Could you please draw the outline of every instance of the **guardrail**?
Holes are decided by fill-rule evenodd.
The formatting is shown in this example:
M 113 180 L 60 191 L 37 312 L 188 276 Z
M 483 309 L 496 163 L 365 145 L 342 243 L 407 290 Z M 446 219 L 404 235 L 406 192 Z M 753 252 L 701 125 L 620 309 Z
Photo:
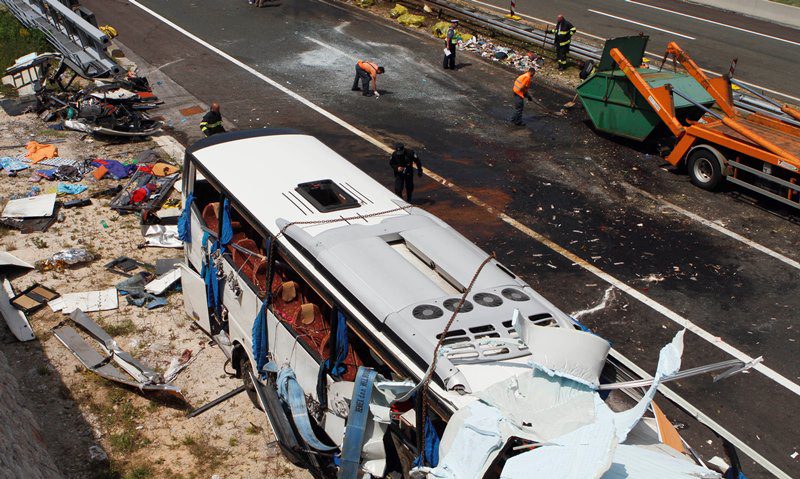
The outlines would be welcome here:
M 121 73 L 122 69 L 107 53 L 106 49 L 110 42 L 108 36 L 71 9 L 68 5 L 58 0 L 0 0 L 0 4 L 5 5 L 26 28 L 41 30 L 50 43 L 63 55 L 65 64 L 82 76 L 89 78 L 109 76 Z
M 552 34 L 549 38 L 545 31 L 536 28 L 504 17 L 500 17 L 476 8 L 468 7 L 453 3 L 446 0 L 425 0 L 427 4 L 449 11 L 457 17 L 461 17 L 472 23 L 484 28 L 496 31 L 506 36 L 522 42 L 528 43 L 539 48 L 554 49 Z M 749 112 L 756 112 L 785 121 L 796 126 L 800 126 L 800 122 L 787 115 L 771 104 L 756 97 L 742 93 L 735 93 L 734 98 L 734 103 L 736 107 Z M 599 62 L 603 48 L 573 40 L 569 55 L 573 58 L 583 61 L 591 61 Z M 416 0 L 404 0 L 413 4 Z

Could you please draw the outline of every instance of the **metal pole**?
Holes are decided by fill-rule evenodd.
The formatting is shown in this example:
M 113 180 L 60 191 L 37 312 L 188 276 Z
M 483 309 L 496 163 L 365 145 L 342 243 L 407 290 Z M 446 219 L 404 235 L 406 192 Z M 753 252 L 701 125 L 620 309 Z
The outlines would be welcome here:
M 187 414 L 186 418 L 192 418 L 201 414 L 223 402 L 245 391 L 247 386 L 243 385 L 231 391 L 192 411 Z

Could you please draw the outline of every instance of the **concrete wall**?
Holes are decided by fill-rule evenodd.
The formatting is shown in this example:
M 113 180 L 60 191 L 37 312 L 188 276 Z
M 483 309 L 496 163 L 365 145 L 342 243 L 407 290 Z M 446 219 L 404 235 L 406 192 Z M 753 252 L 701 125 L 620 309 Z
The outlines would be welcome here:
M 25 406 L 23 397 L 19 390 L 18 384 L 12 373 L 4 355 L 0 351 L 0 477 L 35 479 L 63 479 L 53 460 L 45 447 L 39 428 L 32 414 Z
M 709 6 L 742 14 L 748 16 L 800 29 L 800 8 L 778 3 L 768 0 L 688 0 L 690 2 Z

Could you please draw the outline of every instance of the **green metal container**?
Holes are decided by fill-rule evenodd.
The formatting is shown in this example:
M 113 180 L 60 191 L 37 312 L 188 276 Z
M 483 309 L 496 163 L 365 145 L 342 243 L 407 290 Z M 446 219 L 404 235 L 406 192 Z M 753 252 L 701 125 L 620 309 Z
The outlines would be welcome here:
M 640 141 L 647 139 L 662 123 L 658 115 L 611 58 L 609 53 L 612 48 L 618 48 L 628 59 L 632 65 L 641 65 L 648 38 L 643 36 L 612 39 L 607 41 L 598 69 L 577 88 L 577 93 L 595 128 L 608 133 Z M 636 68 L 649 85 L 656 88 L 667 84 L 705 106 L 711 106 L 715 101 L 695 79 L 685 73 L 664 70 L 660 71 L 648 68 Z M 679 121 L 698 120 L 704 113 L 693 104 L 677 95 L 673 95 L 675 114 Z

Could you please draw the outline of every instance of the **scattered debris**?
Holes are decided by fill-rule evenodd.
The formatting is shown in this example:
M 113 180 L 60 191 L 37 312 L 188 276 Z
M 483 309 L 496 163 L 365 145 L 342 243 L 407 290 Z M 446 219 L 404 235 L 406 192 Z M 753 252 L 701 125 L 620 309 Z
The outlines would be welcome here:
M 87 312 L 113 310 L 118 308 L 118 300 L 117 291 L 114 287 L 105 290 L 84 292 L 68 293 L 48 303 L 49 307 L 55 312 L 61 312 L 64 314 L 69 314 L 78 309 Z
M 45 194 L 36 196 L 10 200 L 7 204 L 2 213 L 2 218 L 39 218 L 52 216 L 55 208 L 56 194 Z
M 84 248 L 70 248 L 58 252 L 54 254 L 48 259 L 42 260 L 36 262 L 36 268 L 41 271 L 46 271 L 53 270 L 62 271 L 68 267 L 90 262 L 94 260 L 94 255 Z
M 143 225 L 145 241 L 142 246 L 172 248 L 183 248 L 183 242 L 179 238 L 177 225 Z
M 132 275 L 127 273 L 140 267 L 145 268 L 154 269 L 154 266 L 149 264 L 140 262 L 126 256 L 120 256 L 103 266 L 108 270 L 117 274 L 130 278 Z
M 193 356 L 191 350 L 185 349 L 180 357 L 172 358 L 169 366 L 164 374 L 165 381 L 170 382 L 174 381 L 178 374 L 197 358 L 197 355 Z M 197 353 L 199 354 L 202 349 Z
M 146 292 L 156 295 L 162 294 L 180 279 L 181 273 L 180 268 L 176 268 L 160 276 L 149 283 L 146 284 L 144 288 Z
M 70 317 L 75 323 L 88 333 L 90 337 L 96 341 L 104 355 L 99 354 L 95 348 L 84 340 L 75 329 L 69 326 L 63 325 L 54 329 L 54 334 L 79 360 L 88 369 L 111 381 L 137 388 L 143 392 L 149 391 L 166 393 L 184 402 L 184 398 L 179 388 L 165 381 L 159 373 L 141 363 L 119 347 L 115 340 L 81 310 L 75 310 Z M 129 376 L 125 375 L 122 371 L 110 363 L 110 359 L 117 363 Z
M 173 185 L 181 175 L 177 174 L 161 177 L 138 169 L 127 184 L 110 203 L 110 207 L 115 210 L 122 212 L 143 211 L 153 211 L 160 207 L 167 198 Z
M 14 307 L 25 313 L 33 313 L 61 295 L 54 290 L 38 283 L 35 283 L 20 293 L 14 296 L 11 303 Z
M 2 287 L 0 287 L 0 312 L 13 335 L 20 341 L 24 342 L 36 339 L 31 326 L 25 313 L 12 306 L 9 298 L 15 295 L 11 284 L 4 276 L 2 279 Z
M 27 262 L 22 260 L 14 255 L 8 252 L 4 251 L 0 251 L 0 267 L 18 267 L 23 268 L 32 269 L 35 267 Z

